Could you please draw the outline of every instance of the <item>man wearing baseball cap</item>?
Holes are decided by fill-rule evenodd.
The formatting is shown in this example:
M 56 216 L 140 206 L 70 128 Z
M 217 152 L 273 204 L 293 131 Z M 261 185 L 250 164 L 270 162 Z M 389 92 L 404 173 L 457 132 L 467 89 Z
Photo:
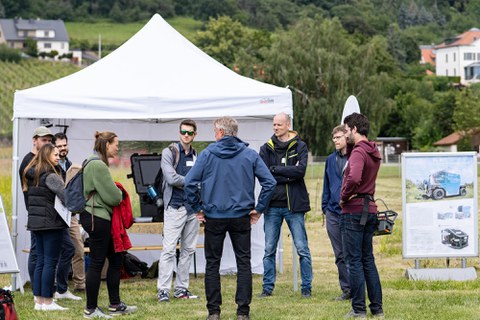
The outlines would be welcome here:
M 48 143 L 52 143 L 53 134 L 46 126 L 41 126 L 36 128 L 33 132 L 32 139 L 33 144 L 32 149 L 23 159 L 20 166 L 19 173 L 20 181 L 23 189 L 22 177 L 25 169 L 30 162 L 35 156 L 42 146 Z M 31 245 L 29 257 L 28 262 L 28 270 L 31 283 L 33 284 L 33 279 L 36 262 L 37 261 L 35 238 L 31 232 Z M 27 192 L 24 192 L 24 196 L 25 206 L 27 209 Z

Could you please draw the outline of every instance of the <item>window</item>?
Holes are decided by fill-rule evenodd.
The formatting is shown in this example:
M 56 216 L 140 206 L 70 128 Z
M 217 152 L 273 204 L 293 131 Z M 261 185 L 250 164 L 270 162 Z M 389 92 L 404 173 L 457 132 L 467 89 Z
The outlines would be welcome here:
M 453 71 L 453 75 L 456 76 L 456 68 L 454 68 Z
M 454 51 L 453 56 L 453 62 L 457 61 L 456 60 L 456 54 Z
M 448 54 L 446 54 L 445 58 L 446 56 L 446 61 L 444 62 L 448 63 Z
M 480 53 L 477 53 L 477 61 L 480 61 Z
M 44 31 L 44 35 L 45 37 L 49 37 L 49 31 Z
M 46 49 L 50 49 L 51 47 L 51 43 L 44 43 L 44 48 Z
M 446 76 L 448 76 L 448 69 L 446 69 Z
M 475 60 L 475 53 L 467 52 L 465 53 L 464 54 L 464 60 L 468 61 L 473 60 Z

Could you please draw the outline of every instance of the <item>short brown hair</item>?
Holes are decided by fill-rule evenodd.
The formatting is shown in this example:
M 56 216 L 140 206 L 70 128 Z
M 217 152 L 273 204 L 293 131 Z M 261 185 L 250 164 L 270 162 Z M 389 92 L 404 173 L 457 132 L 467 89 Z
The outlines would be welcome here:
M 195 132 L 197 131 L 197 126 L 195 121 L 191 119 L 186 119 L 182 121 L 179 126 L 179 130 L 181 130 L 182 125 L 187 125 L 193 127 Z
M 332 131 L 332 137 L 335 133 L 339 132 L 343 132 L 341 133 L 345 134 L 347 133 L 346 127 L 345 129 L 345 125 L 338 125 L 340 126 L 336 126 Z

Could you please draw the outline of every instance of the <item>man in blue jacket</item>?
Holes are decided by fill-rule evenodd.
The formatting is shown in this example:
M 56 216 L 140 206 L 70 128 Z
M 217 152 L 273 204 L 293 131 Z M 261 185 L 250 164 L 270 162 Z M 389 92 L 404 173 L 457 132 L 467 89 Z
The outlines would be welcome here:
M 264 217 L 265 245 L 265 252 L 263 260 L 264 269 L 263 282 L 263 289 L 260 297 L 267 297 L 272 295 L 276 276 L 276 253 L 282 224 L 285 219 L 292 235 L 293 241 L 299 256 L 301 277 L 301 292 L 303 297 L 307 298 L 311 297 L 312 264 L 305 224 L 305 213 L 310 211 L 309 195 L 304 180 L 308 159 L 308 148 L 295 131 L 290 130 L 291 122 L 289 115 L 280 112 L 273 118 L 273 126 L 274 134 L 269 141 L 260 148 L 260 155 L 274 177 L 277 183 L 276 189 L 268 206 L 268 210 Z
M 347 152 L 346 130 L 343 124 L 334 128 L 332 132 L 332 139 L 335 145 L 336 150 L 326 159 L 322 199 L 322 210 L 326 217 L 327 224 L 326 225 L 327 233 L 331 242 L 335 257 L 335 261 L 338 271 L 340 286 L 343 293 L 335 300 L 348 300 L 351 298 L 350 289 L 349 272 L 345 260 L 343 250 L 343 244 L 340 226 L 341 213 L 341 209 L 339 204 L 340 200 L 340 195 L 343 176 L 343 172 L 347 162 L 346 152 Z
M 252 295 L 251 247 L 251 224 L 255 224 L 266 208 L 276 184 L 275 180 L 262 160 L 254 150 L 247 148 L 248 144 L 237 138 L 238 124 L 236 120 L 230 117 L 222 117 L 214 120 L 215 143 L 208 146 L 199 156 L 194 167 L 190 170 L 185 179 L 185 192 L 188 201 L 200 221 L 205 222 L 205 254 L 206 260 L 205 283 L 205 291 L 207 300 L 208 320 L 215 320 L 220 318 L 220 307 L 222 302 L 219 270 L 225 236 L 229 232 L 237 264 L 237 287 L 236 291 L 237 319 L 250 319 L 250 306 Z M 255 184 L 255 176 L 262 187 L 256 206 L 254 192 Z M 201 199 L 198 193 L 199 189 L 201 194 Z

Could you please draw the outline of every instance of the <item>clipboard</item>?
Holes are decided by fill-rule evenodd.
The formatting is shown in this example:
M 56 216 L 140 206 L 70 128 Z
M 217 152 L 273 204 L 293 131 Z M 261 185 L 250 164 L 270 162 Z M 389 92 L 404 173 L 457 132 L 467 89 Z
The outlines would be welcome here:
M 68 227 L 70 227 L 72 214 L 62 203 L 60 199 L 59 199 L 57 195 L 55 198 L 55 202 L 54 207 L 57 212 L 63 220 L 64 220 Z

